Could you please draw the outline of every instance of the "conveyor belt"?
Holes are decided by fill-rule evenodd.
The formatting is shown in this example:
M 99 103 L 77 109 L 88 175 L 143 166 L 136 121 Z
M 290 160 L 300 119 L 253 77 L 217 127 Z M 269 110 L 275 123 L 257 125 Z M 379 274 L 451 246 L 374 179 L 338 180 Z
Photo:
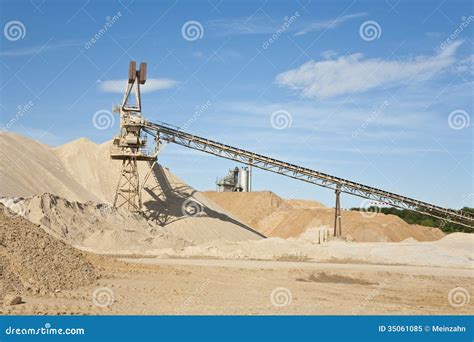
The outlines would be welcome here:
M 258 154 L 187 133 L 178 128 L 163 123 L 159 124 L 144 120 L 140 125 L 150 134 L 157 136 L 162 140 L 170 142 L 220 157 L 232 160 L 265 170 L 334 190 L 338 189 L 342 192 L 379 202 L 395 207 L 419 212 L 451 222 L 463 225 L 470 228 L 474 228 L 474 215 L 461 211 L 449 209 L 396 194 L 340 178 Z

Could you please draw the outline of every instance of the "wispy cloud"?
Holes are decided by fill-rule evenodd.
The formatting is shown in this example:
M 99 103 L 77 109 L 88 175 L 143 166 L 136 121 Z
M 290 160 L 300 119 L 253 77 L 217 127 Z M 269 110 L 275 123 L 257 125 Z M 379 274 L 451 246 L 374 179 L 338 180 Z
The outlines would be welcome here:
M 222 19 L 218 19 L 209 21 L 206 26 L 210 28 L 215 34 L 220 36 L 237 35 L 245 35 L 264 34 L 268 34 L 274 31 L 274 25 L 271 24 L 268 19 L 262 16 L 253 16 L 249 17 L 232 18 Z
M 340 103 L 336 101 L 326 101 L 315 104 L 313 100 L 271 103 L 267 102 L 224 102 L 216 104 L 216 112 L 206 116 L 201 124 L 203 129 L 212 125 L 220 116 L 225 115 L 226 121 L 222 136 L 210 136 L 211 139 L 227 142 L 252 150 L 259 146 L 258 151 L 281 157 L 283 142 L 291 143 L 292 146 L 300 146 L 303 150 L 341 152 L 358 155 L 360 149 L 365 154 L 412 154 L 445 153 L 446 151 L 430 143 L 429 136 L 435 136 L 441 140 L 447 139 L 444 130 L 446 117 L 442 115 L 443 110 L 438 108 L 427 109 L 426 104 L 404 97 L 405 93 L 411 93 L 411 89 L 401 94 L 403 101 L 394 101 L 375 116 L 376 104 L 383 102 L 383 94 L 357 103 Z M 287 128 L 276 133 L 271 124 L 271 116 L 274 110 L 286 110 L 292 116 L 292 124 Z M 365 124 L 363 131 L 355 139 L 351 133 Z M 425 96 L 432 97 L 438 92 L 434 91 Z M 198 126 L 194 133 L 200 134 Z M 448 142 L 453 143 L 452 137 Z
M 316 21 L 306 25 L 303 29 L 300 30 L 295 33 L 296 36 L 300 35 L 304 35 L 311 32 L 323 31 L 324 30 L 336 28 L 345 22 L 353 19 L 362 17 L 367 15 L 367 13 L 356 13 L 342 16 L 335 18 L 324 20 Z
M 456 70 L 461 73 L 468 73 L 472 75 L 474 75 L 474 54 L 472 54 L 465 58 L 464 58 L 461 60 L 459 62 L 456 66 Z
M 230 49 L 220 49 L 222 50 L 209 52 L 200 50 L 193 52 L 193 56 L 200 59 L 212 61 L 227 62 L 240 59 L 243 57 L 242 53 L 236 50 Z
M 363 54 L 359 53 L 328 60 L 307 62 L 299 67 L 276 75 L 276 83 L 301 92 L 303 97 L 314 98 L 325 98 L 347 94 L 364 92 L 382 86 L 387 86 L 401 83 L 405 81 L 421 81 L 429 79 L 442 71 L 455 62 L 455 52 L 463 42 L 459 41 L 450 45 L 444 50 L 433 56 L 420 56 L 403 60 L 386 60 L 379 58 L 365 58 Z
M 142 93 L 152 92 L 171 88 L 177 85 L 177 81 L 170 79 L 158 79 L 150 78 L 152 79 L 147 79 L 146 84 L 142 85 L 140 89 Z M 99 85 L 98 87 L 101 91 L 105 92 L 114 93 L 123 93 L 127 83 L 127 79 L 120 79 L 118 80 L 114 80 L 98 81 Z
M 50 51 L 70 47 L 79 47 L 84 45 L 83 41 L 67 40 L 63 41 L 57 42 L 54 43 L 50 41 L 42 45 L 38 45 L 22 48 L 5 50 L 0 52 L 0 56 L 7 57 L 18 57 L 44 53 Z
M 208 21 L 206 25 L 214 34 L 219 36 L 240 35 L 247 35 L 272 34 L 281 26 L 282 22 L 272 21 L 267 17 L 255 15 L 254 16 L 234 18 L 219 19 Z M 368 15 L 361 12 L 333 18 L 309 21 L 300 19 L 291 26 L 287 28 L 287 32 L 292 33 L 297 36 L 328 29 L 333 29 L 350 20 Z
M 293 118 L 292 128 L 307 131 L 316 131 L 323 130 L 329 132 L 340 132 L 345 129 L 349 131 L 364 121 L 373 111 L 374 104 L 379 104 L 384 100 L 378 99 L 372 99 L 372 101 L 359 101 L 356 106 L 352 103 L 332 103 L 328 101 L 315 107 L 314 100 L 304 100 L 284 102 L 265 103 L 247 102 L 227 102 L 216 105 L 218 115 L 226 114 L 226 124 L 245 129 L 241 131 L 250 131 L 254 128 L 271 128 L 270 121 L 272 113 L 282 109 L 290 113 Z M 416 106 L 411 103 L 402 109 L 403 115 L 388 115 L 393 114 L 390 110 L 396 111 L 396 109 L 387 108 L 386 112 L 381 113 L 377 121 L 379 126 L 385 129 L 397 131 L 409 122 L 413 126 L 426 126 L 433 117 L 433 113 L 425 111 L 421 112 L 416 111 L 425 103 Z M 210 115 L 205 118 L 210 121 L 216 119 Z

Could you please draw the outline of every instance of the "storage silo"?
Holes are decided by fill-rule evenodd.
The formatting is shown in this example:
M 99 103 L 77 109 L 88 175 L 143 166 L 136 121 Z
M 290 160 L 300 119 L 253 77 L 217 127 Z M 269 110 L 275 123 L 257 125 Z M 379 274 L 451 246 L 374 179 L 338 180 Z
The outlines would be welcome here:
M 245 192 L 249 192 L 250 184 L 249 168 L 247 167 L 243 167 L 239 169 L 239 187 L 241 190 L 239 191 Z

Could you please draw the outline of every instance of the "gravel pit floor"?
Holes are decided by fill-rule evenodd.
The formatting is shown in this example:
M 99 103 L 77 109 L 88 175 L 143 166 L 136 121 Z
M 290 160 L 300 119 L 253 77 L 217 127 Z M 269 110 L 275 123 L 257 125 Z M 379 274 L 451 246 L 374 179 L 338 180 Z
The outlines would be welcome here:
M 1 314 L 49 314 L 53 315 L 70 314 L 86 315 L 109 314 L 160 314 L 228 315 L 232 314 L 253 315 L 343 315 L 430 314 L 439 315 L 474 314 L 474 307 L 468 296 L 474 292 L 474 270 L 432 267 L 355 264 L 346 262 L 324 263 L 244 260 L 131 258 L 118 260 L 114 257 L 96 256 L 90 255 L 90 259 L 100 274 L 100 278 L 95 284 L 47 295 L 25 295 L 22 304 L 3 307 Z

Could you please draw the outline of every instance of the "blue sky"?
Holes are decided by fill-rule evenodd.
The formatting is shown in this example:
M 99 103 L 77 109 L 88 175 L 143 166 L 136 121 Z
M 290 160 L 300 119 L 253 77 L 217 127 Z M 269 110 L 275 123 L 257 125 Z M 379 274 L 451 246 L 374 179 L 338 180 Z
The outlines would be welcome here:
M 473 140 L 473 51 L 474 13 L 472 1 L 176 1 L 56 1 L 50 0 L 2 1 L 0 15 L 3 28 L 0 56 L 0 128 L 20 133 L 54 146 L 85 136 L 96 142 L 104 142 L 117 133 L 118 119 L 99 130 L 93 119 L 96 112 L 105 113 L 121 102 L 129 60 L 148 61 L 148 80 L 142 96 L 144 114 L 147 118 L 186 127 L 189 132 L 365 184 L 448 207 L 473 206 Z M 215 179 L 237 164 L 176 146 L 168 146 L 159 157 L 160 162 L 197 189 L 213 189 Z M 284 197 L 315 199 L 333 206 L 334 196 L 331 191 L 262 171 L 255 171 L 253 183 L 254 190 L 271 190 Z M 362 200 L 344 195 L 342 201 L 343 207 L 358 206 Z

